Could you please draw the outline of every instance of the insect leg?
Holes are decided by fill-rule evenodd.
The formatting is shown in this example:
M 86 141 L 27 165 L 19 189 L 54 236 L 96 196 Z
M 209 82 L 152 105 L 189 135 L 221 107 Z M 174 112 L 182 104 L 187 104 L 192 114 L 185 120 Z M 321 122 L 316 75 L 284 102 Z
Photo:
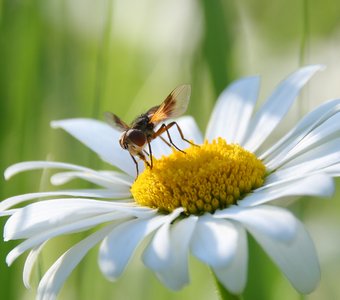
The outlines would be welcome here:
M 130 153 L 130 155 L 134 162 L 135 163 L 137 175 L 136 178 L 138 177 L 139 173 L 138 163 L 137 162 L 133 155 Z
M 152 151 L 150 142 L 148 140 L 147 142 L 149 151 L 150 163 L 150 167 L 152 170 L 153 164 Z
M 175 147 L 177 150 L 182 152 L 185 153 L 185 152 L 177 147 L 173 142 L 170 135 L 169 130 L 172 126 L 176 124 L 177 126 L 178 127 L 179 127 L 176 122 L 172 122 L 168 124 L 162 124 L 160 128 L 153 134 L 153 139 L 159 136 L 163 133 L 166 132 L 169 139 L 171 145 Z M 185 140 L 190 143 L 190 142 L 185 139 L 182 132 L 179 130 L 181 136 L 183 140 Z M 165 141 L 164 139 L 161 140 Z M 168 144 L 167 141 L 166 143 Z
M 172 145 L 165 139 L 161 136 L 158 137 L 171 148 Z
M 199 147 L 199 146 L 190 141 L 185 138 L 182 131 L 180 127 L 177 123 L 177 122 L 174 121 L 172 122 L 167 126 L 172 125 L 169 127 L 167 128 L 170 129 L 170 127 L 174 125 L 176 125 L 178 131 L 182 139 L 183 140 L 190 144 L 194 146 Z
M 151 168 L 151 165 L 150 164 L 145 157 L 146 156 L 142 153 L 144 152 L 141 152 L 137 153 L 138 157 L 143 160 L 145 164 Z

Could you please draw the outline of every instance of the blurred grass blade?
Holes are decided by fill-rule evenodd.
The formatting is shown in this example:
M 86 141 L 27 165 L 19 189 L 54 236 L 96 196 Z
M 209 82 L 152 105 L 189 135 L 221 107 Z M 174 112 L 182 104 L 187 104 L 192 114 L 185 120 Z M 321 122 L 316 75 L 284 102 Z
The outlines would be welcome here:
M 203 57 L 206 61 L 211 75 L 215 91 L 215 99 L 230 81 L 233 76 L 233 70 L 231 53 L 233 40 L 232 31 L 232 7 L 224 1 L 216 0 L 217 1 L 201 0 L 204 16 L 204 34 L 202 48 Z

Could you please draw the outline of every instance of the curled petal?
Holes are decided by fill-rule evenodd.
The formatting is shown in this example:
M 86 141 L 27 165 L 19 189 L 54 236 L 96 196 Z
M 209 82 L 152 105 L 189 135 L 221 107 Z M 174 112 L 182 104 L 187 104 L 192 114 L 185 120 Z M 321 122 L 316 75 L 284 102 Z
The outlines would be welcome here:
M 123 223 L 112 230 L 109 235 L 105 238 L 100 247 L 99 256 L 99 265 L 101 270 L 106 277 L 111 280 L 114 280 L 118 278 L 124 270 L 130 258 L 137 247 L 143 239 L 159 227 L 166 222 L 174 220 L 182 211 L 178 209 L 171 214 L 164 216 L 156 216 L 149 219 L 135 219 Z
M 35 263 L 39 255 L 45 244 L 45 243 L 42 244 L 32 249 L 26 259 L 23 272 L 23 281 L 26 288 L 30 288 L 30 277 Z
M 237 251 L 238 235 L 235 225 L 228 221 L 211 217 L 209 213 L 199 218 L 191 241 L 191 251 L 197 258 L 214 268 L 218 268 L 227 267 L 233 260 Z
M 197 217 L 190 217 L 179 221 L 173 225 L 166 223 L 157 231 L 149 245 L 144 252 L 143 257 L 144 264 L 154 271 L 159 279 L 169 288 L 173 290 L 177 290 L 189 283 L 188 262 L 188 254 L 191 237 L 197 221 Z
M 236 226 L 238 233 L 238 247 L 235 255 L 233 260 L 229 266 L 225 267 L 217 268 L 213 268 L 213 270 L 220 283 L 224 285 L 225 288 L 234 294 L 241 294 L 245 287 L 247 279 L 248 255 L 247 242 L 247 238 L 245 230 L 240 226 Z

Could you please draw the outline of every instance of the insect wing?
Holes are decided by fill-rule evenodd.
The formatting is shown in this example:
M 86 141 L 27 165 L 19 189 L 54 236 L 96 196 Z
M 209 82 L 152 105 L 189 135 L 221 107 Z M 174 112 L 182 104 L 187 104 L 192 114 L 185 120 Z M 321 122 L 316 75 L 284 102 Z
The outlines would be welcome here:
M 150 116 L 150 123 L 156 124 L 166 119 L 171 118 L 177 117 L 183 114 L 187 109 L 190 97 L 191 91 L 191 85 L 181 85 L 174 89 L 167 97 L 159 107 L 153 107 L 147 112 L 151 111 Z M 151 110 L 155 110 L 154 112 Z
M 131 128 L 123 121 L 117 116 L 114 114 L 110 112 L 105 112 L 104 115 L 106 120 L 111 126 L 117 130 L 123 132 L 121 131 L 125 131 Z
M 150 118 L 154 115 L 157 110 L 159 109 L 160 105 L 156 106 L 155 106 L 149 109 L 146 113 L 146 115 Z

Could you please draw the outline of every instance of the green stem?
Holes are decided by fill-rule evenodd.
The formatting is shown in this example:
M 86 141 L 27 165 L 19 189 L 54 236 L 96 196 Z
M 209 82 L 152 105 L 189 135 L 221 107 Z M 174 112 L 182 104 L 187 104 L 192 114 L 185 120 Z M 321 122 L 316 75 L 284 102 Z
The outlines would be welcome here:
M 219 281 L 214 273 L 212 272 L 214 279 L 219 295 L 220 299 L 223 300 L 241 300 L 244 298 L 240 295 L 236 295 L 229 292 Z

